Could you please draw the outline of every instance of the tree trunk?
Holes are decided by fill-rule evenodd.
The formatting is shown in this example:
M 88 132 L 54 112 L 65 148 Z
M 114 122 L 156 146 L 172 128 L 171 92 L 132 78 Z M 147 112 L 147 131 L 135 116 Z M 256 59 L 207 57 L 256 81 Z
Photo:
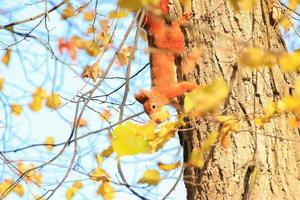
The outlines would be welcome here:
M 192 0 L 193 19 L 191 19 L 192 29 L 186 29 L 187 41 L 187 48 L 198 46 L 204 49 L 205 55 L 200 59 L 193 73 L 187 76 L 181 75 L 179 70 L 179 78 L 195 81 L 202 86 L 221 76 L 231 87 L 229 99 L 222 108 L 222 112 L 242 120 L 240 124 L 239 132 L 231 135 L 232 143 L 227 150 L 218 143 L 208 157 L 206 164 L 201 170 L 190 166 L 185 169 L 184 175 L 187 191 L 187 199 L 208 199 L 212 200 L 221 199 L 260 199 L 281 199 L 299 199 L 300 195 L 299 166 L 299 136 L 297 132 L 289 128 L 287 124 L 287 116 L 283 116 L 273 119 L 262 129 L 257 128 L 254 123 L 254 119 L 270 101 L 276 101 L 292 92 L 291 84 L 293 83 L 295 76 L 290 74 L 283 74 L 278 65 L 270 69 L 251 70 L 237 65 L 237 57 L 245 47 L 258 47 L 266 50 L 279 51 L 286 51 L 285 45 L 281 37 L 278 26 L 272 18 L 271 9 L 271 0 L 258 0 L 256 8 L 251 12 L 235 12 L 227 0 Z M 195 122 L 192 131 L 179 133 L 184 152 L 185 161 L 194 147 L 199 147 L 210 131 L 219 129 L 202 118 L 201 122 Z M 172 9 L 175 15 L 180 16 L 182 11 L 175 0 Z M 250 188 L 250 179 L 255 167 L 258 175 L 254 181 L 254 186 Z

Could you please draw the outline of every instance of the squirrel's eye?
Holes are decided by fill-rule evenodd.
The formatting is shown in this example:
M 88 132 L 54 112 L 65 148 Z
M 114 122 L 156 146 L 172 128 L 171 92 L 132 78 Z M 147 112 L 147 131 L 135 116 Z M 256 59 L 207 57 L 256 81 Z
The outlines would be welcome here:
M 154 104 L 152 104 L 151 107 L 152 109 L 156 109 L 156 105 Z

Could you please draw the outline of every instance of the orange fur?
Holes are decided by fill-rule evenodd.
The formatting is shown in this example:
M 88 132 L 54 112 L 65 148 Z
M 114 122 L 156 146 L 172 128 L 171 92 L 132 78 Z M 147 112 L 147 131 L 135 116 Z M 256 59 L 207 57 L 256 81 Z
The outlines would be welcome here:
M 176 56 L 182 54 L 184 50 L 185 40 L 183 32 L 181 30 L 180 26 L 183 20 L 186 19 L 186 16 L 177 20 L 173 21 L 169 24 L 167 24 L 163 16 L 158 16 L 148 11 L 144 19 L 144 28 L 147 32 L 150 43 L 149 46 L 159 50 L 150 52 L 150 58 L 152 81 L 152 89 L 149 91 L 142 90 L 135 95 L 136 100 L 143 104 L 145 112 L 151 117 L 154 113 L 159 112 L 162 107 L 171 103 L 172 99 L 182 95 L 186 92 L 196 88 L 198 85 L 194 83 L 185 81 L 177 83 L 175 60 Z M 169 10 L 167 5 L 170 0 L 161 0 L 159 5 L 163 14 L 168 14 Z

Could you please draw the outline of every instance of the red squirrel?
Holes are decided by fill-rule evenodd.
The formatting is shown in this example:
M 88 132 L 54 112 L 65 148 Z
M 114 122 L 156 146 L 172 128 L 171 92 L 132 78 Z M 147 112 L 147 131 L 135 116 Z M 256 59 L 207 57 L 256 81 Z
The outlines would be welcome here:
M 147 33 L 150 47 L 158 50 L 150 51 L 150 58 L 151 74 L 152 82 L 152 87 L 150 91 L 142 90 L 139 93 L 135 94 L 135 99 L 143 105 L 145 111 L 151 119 L 154 114 L 160 112 L 162 107 L 168 104 L 170 104 L 176 107 L 173 103 L 173 99 L 184 94 L 186 92 L 190 91 L 199 86 L 195 83 L 186 81 L 181 82 L 177 82 L 175 60 L 176 57 L 184 52 L 185 38 L 180 26 L 185 19 L 186 21 L 186 16 L 176 20 L 172 21 L 168 24 L 166 21 L 165 17 L 156 15 L 150 11 L 147 11 L 144 20 L 143 27 Z M 168 15 L 169 11 L 168 4 L 169 0 L 160 0 L 159 8 L 163 15 Z

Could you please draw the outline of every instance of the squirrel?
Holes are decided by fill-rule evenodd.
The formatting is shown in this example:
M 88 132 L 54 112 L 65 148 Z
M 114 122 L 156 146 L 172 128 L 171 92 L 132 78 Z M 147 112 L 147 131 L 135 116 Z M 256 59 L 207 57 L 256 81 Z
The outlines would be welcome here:
M 150 61 L 151 71 L 152 87 L 150 91 L 140 90 L 139 93 L 135 94 L 135 99 L 143 105 L 145 111 L 151 119 L 154 114 L 160 112 L 162 107 L 169 104 L 178 110 L 182 109 L 174 99 L 175 98 L 182 95 L 186 92 L 190 91 L 199 86 L 195 83 L 186 81 L 181 82 L 177 82 L 176 73 L 175 58 L 184 52 L 185 38 L 180 26 L 183 22 L 187 20 L 187 14 L 180 18 L 169 23 L 168 24 L 164 16 L 169 14 L 169 10 L 168 6 L 169 0 L 161 0 L 159 5 L 162 15 L 156 15 L 150 11 L 147 12 L 143 20 L 144 28 L 148 34 L 149 47 L 153 49 L 150 53 Z

